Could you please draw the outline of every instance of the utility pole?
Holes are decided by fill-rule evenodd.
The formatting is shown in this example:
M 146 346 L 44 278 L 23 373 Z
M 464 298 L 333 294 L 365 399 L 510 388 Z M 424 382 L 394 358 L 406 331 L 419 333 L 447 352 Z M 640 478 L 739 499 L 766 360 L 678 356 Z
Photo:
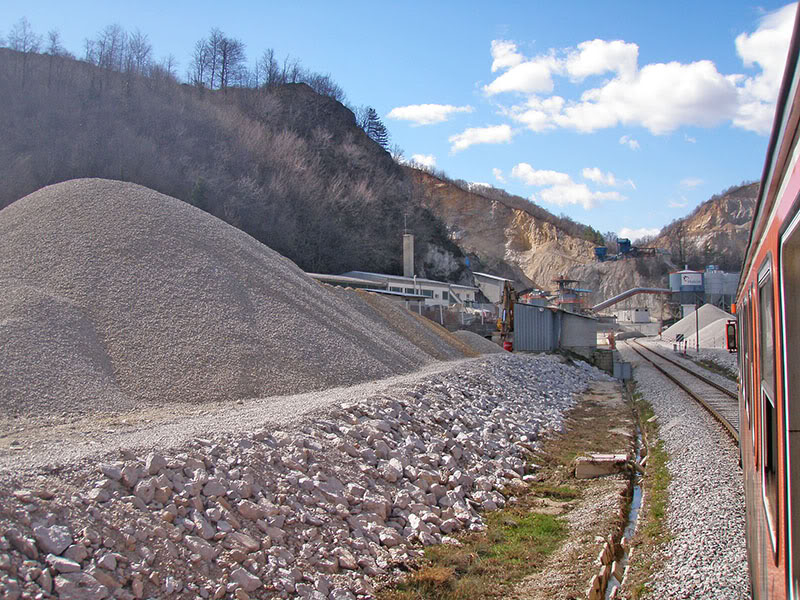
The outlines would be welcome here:
M 699 355 L 699 308 L 700 304 L 699 303 L 699 299 L 696 298 L 696 304 L 695 302 L 696 308 L 695 312 L 696 318 L 696 350 Z

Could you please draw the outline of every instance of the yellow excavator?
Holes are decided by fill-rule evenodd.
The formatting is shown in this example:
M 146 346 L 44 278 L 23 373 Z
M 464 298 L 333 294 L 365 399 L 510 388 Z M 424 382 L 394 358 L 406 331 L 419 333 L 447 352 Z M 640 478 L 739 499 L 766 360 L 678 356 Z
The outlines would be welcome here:
M 497 321 L 497 328 L 500 332 L 500 338 L 505 349 L 511 350 L 514 327 L 514 305 L 519 299 L 519 295 L 514 289 L 509 281 L 505 281 L 501 301 L 499 317 Z

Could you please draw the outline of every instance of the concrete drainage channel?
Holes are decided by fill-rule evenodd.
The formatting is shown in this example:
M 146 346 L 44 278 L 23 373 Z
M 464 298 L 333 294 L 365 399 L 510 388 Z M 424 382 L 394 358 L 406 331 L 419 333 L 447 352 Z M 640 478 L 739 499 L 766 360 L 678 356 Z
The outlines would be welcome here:
M 644 443 L 641 429 L 637 423 L 635 433 L 634 461 L 625 461 L 625 467 L 632 472 L 620 503 L 620 517 L 624 525 L 620 527 L 608 537 L 598 557 L 601 568 L 592 580 L 587 595 L 588 600 L 614 600 L 624 585 L 627 575 L 627 569 L 633 550 L 630 544 L 635 533 L 643 497 L 641 482 L 643 470 L 643 459 L 646 455 L 646 447 Z M 609 469 L 620 467 L 621 455 L 595 456 L 595 465 L 599 462 L 607 464 Z

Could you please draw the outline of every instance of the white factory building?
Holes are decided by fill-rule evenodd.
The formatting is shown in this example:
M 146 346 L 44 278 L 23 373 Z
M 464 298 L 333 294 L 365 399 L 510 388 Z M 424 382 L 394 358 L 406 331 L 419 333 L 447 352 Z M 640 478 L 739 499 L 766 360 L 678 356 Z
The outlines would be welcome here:
M 358 271 L 352 271 L 341 274 L 346 277 L 356 278 L 360 280 L 369 280 L 386 284 L 386 291 L 409 294 L 417 294 L 425 297 L 425 306 L 442 306 L 446 307 L 455 304 L 469 305 L 475 302 L 478 291 L 478 287 L 460 285 L 417 277 L 410 277 Z
M 513 280 L 508 279 L 497 276 L 484 273 L 475 272 L 473 273 L 476 284 L 490 302 L 497 304 L 501 302 L 505 281 L 513 284 Z

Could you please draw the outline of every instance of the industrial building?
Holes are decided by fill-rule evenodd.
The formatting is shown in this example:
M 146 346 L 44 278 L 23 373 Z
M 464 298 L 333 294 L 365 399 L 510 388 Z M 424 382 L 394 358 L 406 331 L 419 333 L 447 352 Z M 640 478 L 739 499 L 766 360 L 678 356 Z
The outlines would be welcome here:
M 568 350 L 591 359 L 597 346 L 597 319 L 550 307 L 535 306 L 524 304 L 516 304 L 514 318 L 514 348 L 519 351 L 538 352 L 549 352 L 557 350 Z
M 475 282 L 478 287 L 490 302 L 497 304 L 501 302 L 502 295 L 505 282 L 513 284 L 513 280 L 504 278 L 497 276 L 484 273 L 473 272 Z
M 351 271 L 343 274 L 344 277 L 349 277 L 361 280 L 368 280 L 386 284 L 386 288 L 390 292 L 419 295 L 424 296 L 424 302 L 426 306 L 441 306 L 446 307 L 452 304 L 460 304 L 468 306 L 474 302 L 479 289 L 473 286 L 466 286 L 417 277 L 408 277 L 359 271 Z
M 712 304 L 729 312 L 737 288 L 739 277 L 739 273 L 729 273 L 719 270 L 715 265 L 709 265 L 705 271 L 697 271 L 686 269 L 669 273 L 669 287 L 673 294 L 673 302 L 681 307 L 681 318 L 691 314 L 696 308 L 707 303 Z

